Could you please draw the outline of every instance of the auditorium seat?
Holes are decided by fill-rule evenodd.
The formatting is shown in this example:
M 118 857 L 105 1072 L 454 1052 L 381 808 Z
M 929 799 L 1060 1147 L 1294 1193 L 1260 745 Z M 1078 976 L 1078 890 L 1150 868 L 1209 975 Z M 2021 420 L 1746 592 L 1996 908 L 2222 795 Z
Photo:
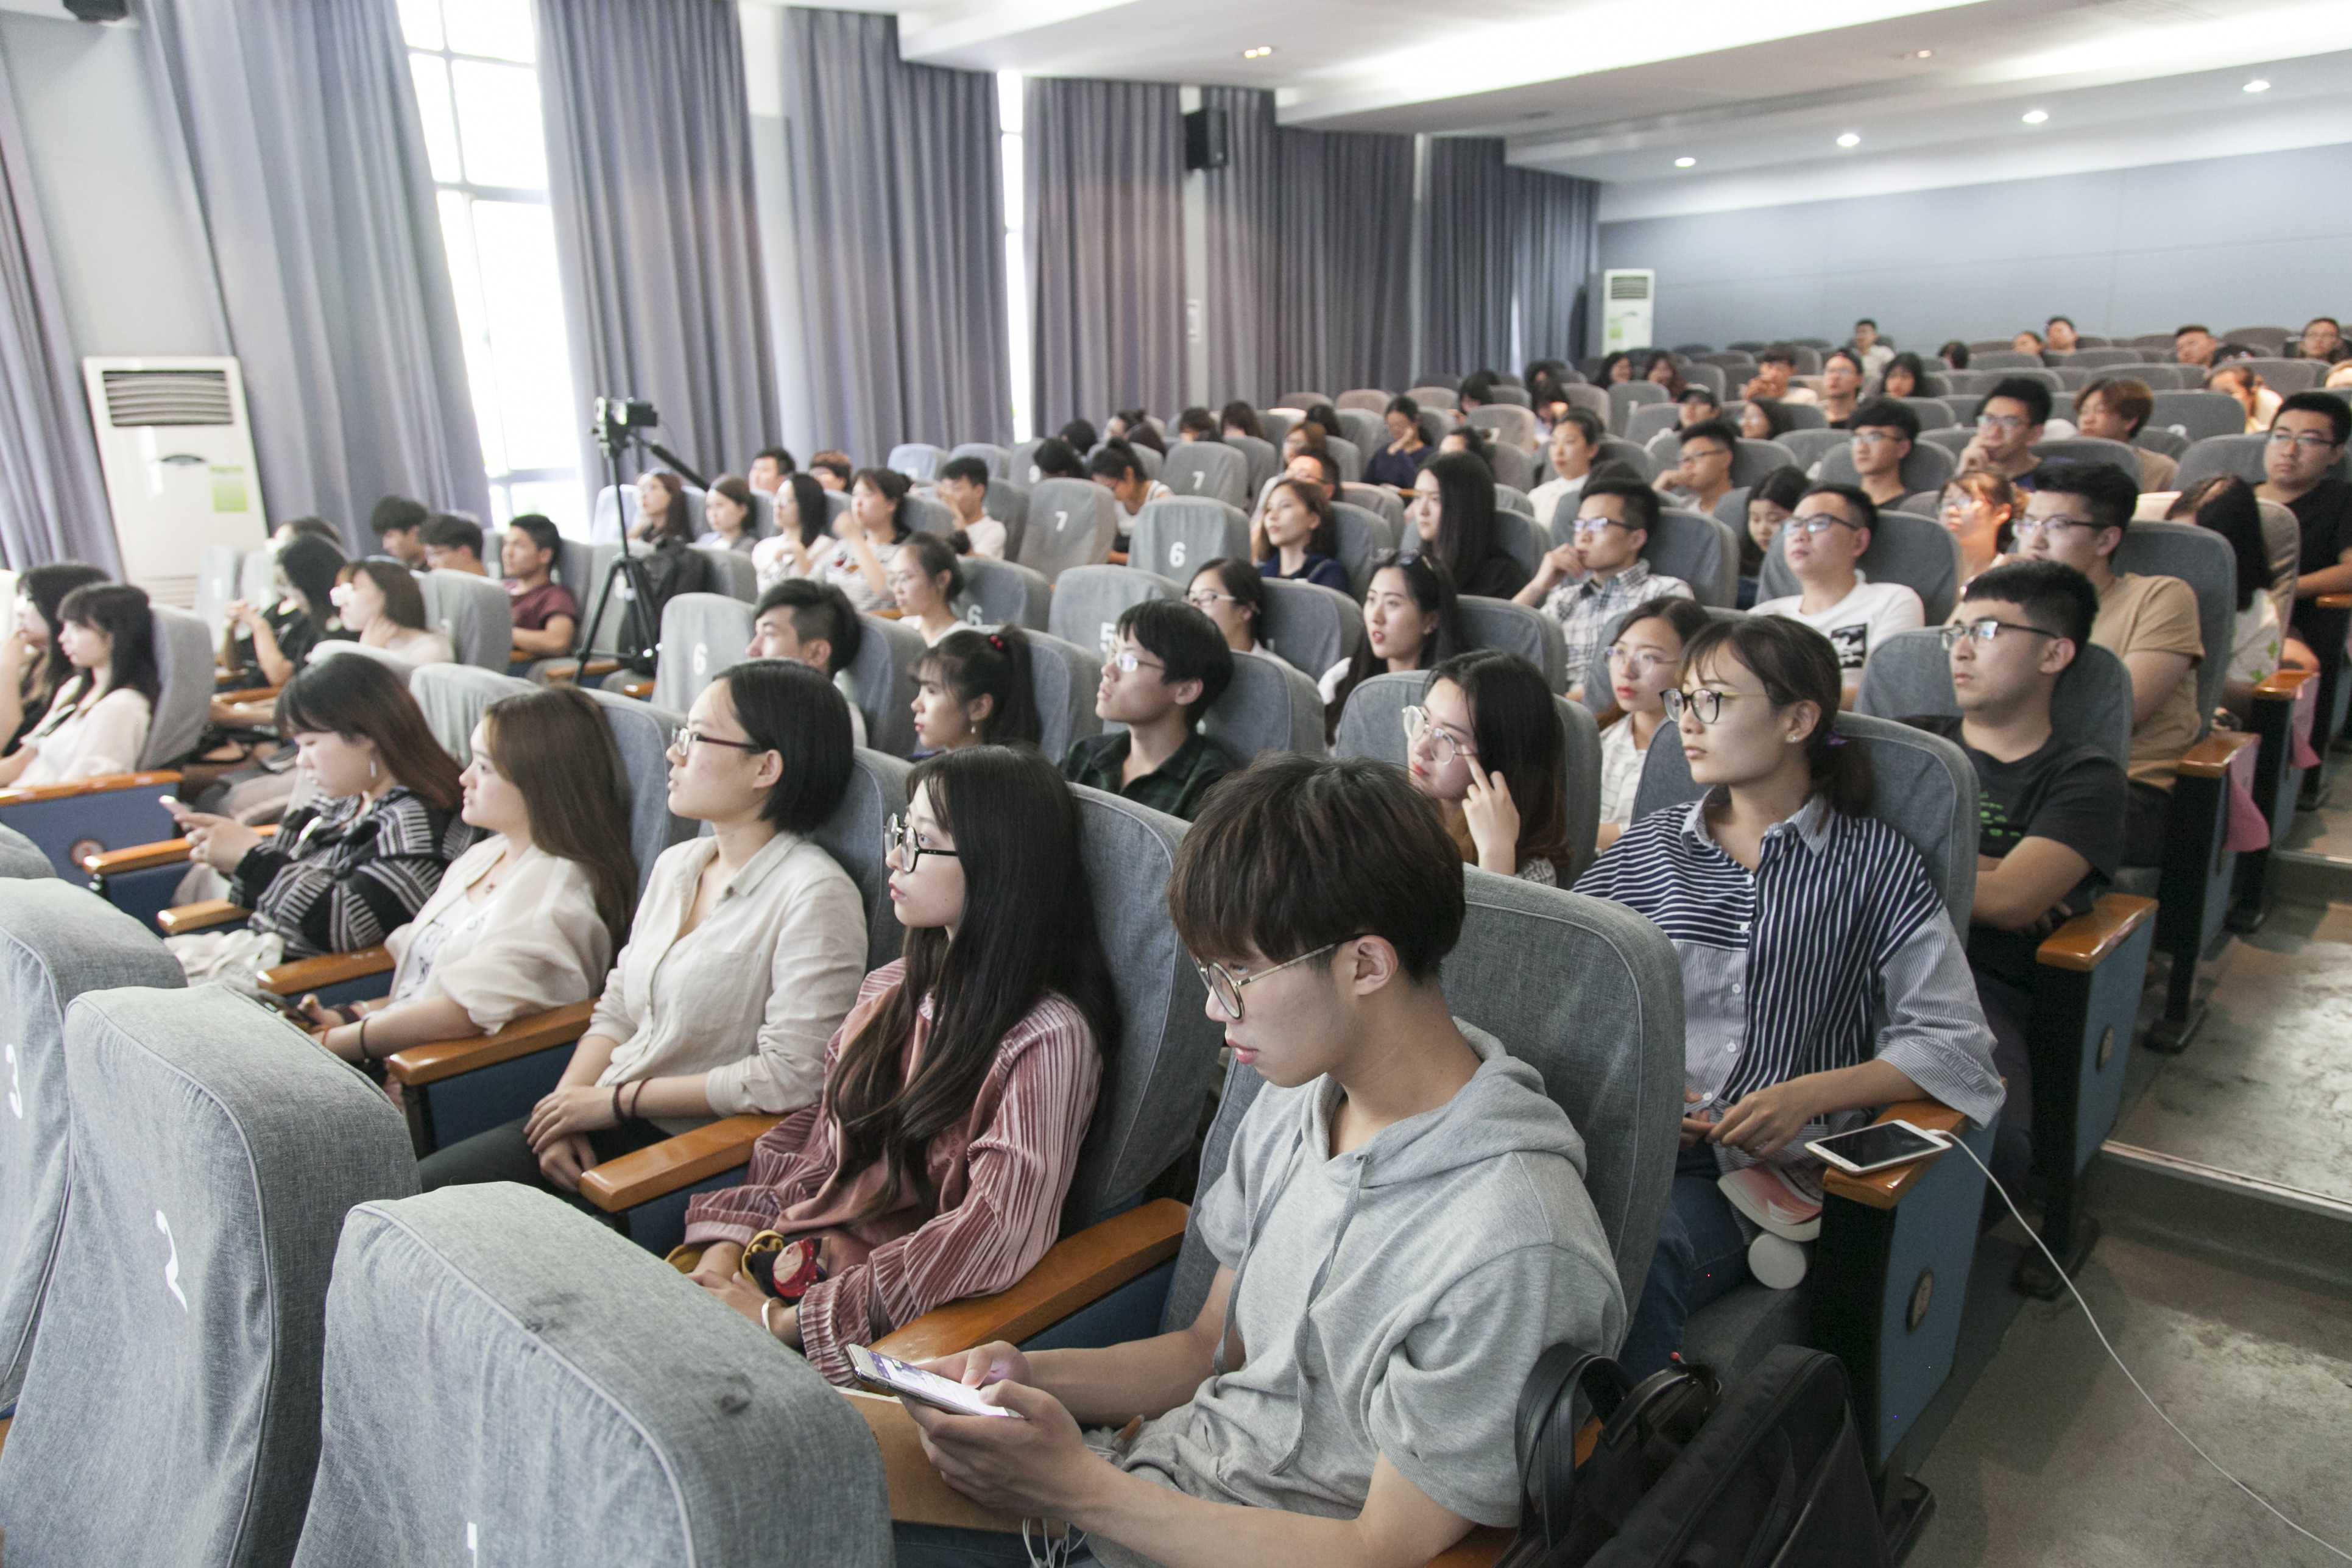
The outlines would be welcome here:
M 919 483 L 929 483 L 937 479 L 940 467 L 948 455 L 936 446 L 921 443 L 905 443 L 893 447 L 886 459 L 885 467 Z
M 2232 473 L 2256 486 L 2267 481 L 2263 453 L 2269 437 L 2260 434 L 2225 434 L 2196 440 L 2180 461 L 2175 485 L 2183 490 L 2212 474 Z M 2352 480 L 2352 451 L 2339 458 L 2328 477 Z
M 124 1563 L 158 1560 L 257 1568 L 288 1561 L 311 1488 L 320 1447 L 321 1327 L 333 1250 L 346 1214 L 355 1204 L 413 1194 L 416 1167 L 399 1118 L 373 1085 L 292 1027 L 226 988 L 88 991 L 69 1008 L 64 1030 L 72 1184 L 41 1319 L 0 1466 L 0 1524 L 11 1563 Z
M 948 456 L 951 458 L 970 457 L 980 458 L 987 467 L 991 479 L 1003 479 L 1011 478 L 1012 453 L 1005 447 L 989 443 L 969 442 L 960 444 L 950 450 Z
M 1248 464 L 1241 452 L 1233 447 L 1205 440 L 1177 444 L 1167 455 L 1162 479 L 1178 497 L 1205 497 L 1242 509 L 1254 490 L 1249 482 Z
M 1031 632 L 1033 696 L 1041 718 L 1040 752 L 1058 764 L 1073 741 L 1101 734 L 1103 724 L 1094 710 L 1104 662 L 1098 652 L 1041 631 Z
M 2080 348 L 2063 356 L 2051 355 L 2052 360 L 2069 367 L 2077 367 L 2103 374 L 2114 372 L 2127 374 L 2140 363 L 2137 351 L 2127 348 L 2091 346 Z
M 1956 468 L 1956 458 L 1943 446 L 1922 440 L 1914 442 L 1898 472 L 1906 496 L 1920 493 L 1940 494 Z M 1823 454 L 1818 478 L 1823 483 L 1859 484 L 1859 478 L 1853 463 L 1851 442 L 1841 440 Z M 2137 468 L 2132 475 L 2137 481 Z
M 1498 377 L 1496 382 L 1489 390 L 1491 404 L 1532 409 L 1530 395 L 1523 386 Z
M 1454 388 L 1433 384 L 1425 384 L 1410 387 L 1403 395 L 1424 410 L 1456 408 L 1458 401 Z
M 1594 461 L 1613 460 L 1626 463 L 1645 479 L 1654 479 L 1663 470 L 1663 467 L 1647 448 L 1616 437 L 1604 437 Z M 1554 477 L 1547 462 L 1541 479 L 1546 481 Z M 1678 438 L 1674 445 L 1678 452 Z M 1549 520 L 1538 519 L 1541 523 Z
M 1026 525 L 1013 558 L 1055 582 L 1067 569 L 1106 562 L 1118 531 L 1122 511 L 1108 489 L 1089 479 L 1052 479 L 1040 481 L 1031 491 Z
M 1638 447 L 1643 446 L 1662 433 L 1678 429 L 1682 409 L 1680 403 L 1650 403 L 1633 407 L 1622 436 L 1624 440 Z
M 1273 442 L 1248 436 L 1228 436 L 1223 438 L 1224 446 L 1243 456 L 1245 463 L 1244 483 L 1249 493 L 1255 494 L 1280 471 L 1278 448 Z
M 1360 388 L 1342 393 L 1335 402 L 1335 409 L 1343 416 L 1352 411 L 1363 411 L 1377 416 L 1383 415 L 1392 395 L 1379 388 Z
M 1852 438 L 1849 431 L 1824 427 L 1815 429 L 1793 428 L 1772 439 L 1790 453 L 1797 466 L 1810 473 L 1831 453 L 1848 449 Z
M 1690 586 L 1694 598 L 1702 605 L 1729 606 L 1737 603 L 1739 555 L 1738 532 L 1713 516 L 1685 509 L 1663 508 L 1643 552 L 1643 558 L 1656 574 L 1678 578 Z M 1555 517 L 1549 538 L 1555 546 L 1573 542 L 1573 517 Z
M 1382 552 L 1398 548 L 1398 529 L 1380 513 L 1342 500 L 1332 504 L 1339 538 L 1337 558 L 1347 574 L 1351 595 L 1360 603 L 1369 592 L 1373 558 Z
M 855 702 L 865 719 L 869 745 L 889 755 L 901 758 L 916 747 L 911 705 L 916 691 L 912 668 L 927 650 L 919 631 L 909 623 L 867 614 L 861 617 L 865 634 L 849 670 Z
M 1825 429 L 1829 427 L 1827 415 L 1818 405 L 1783 401 L 1780 413 L 1791 430 Z
M 1799 467 L 1790 450 L 1775 441 L 1756 441 L 1741 437 L 1733 463 L 1729 480 L 1734 487 L 1752 488 L 1777 468 Z
M 1499 483 L 1496 487 L 1496 501 L 1498 509 L 1510 510 L 1532 521 L 1534 518 L 1534 505 L 1528 493 Z
M 1345 483 L 1336 499 L 1379 514 L 1400 537 L 1404 524 L 1404 503 L 1394 492 L 1382 487 L 1359 483 Z
M 1606 389 L 1609 405 L 1608 428 L 1613 433 L 1622 435 L 1625 432 L 1632 411 L 1636 406 L 1671 402 L 1666 389 L 1659 384 L 1641 379 L 1613 384 Z
M 0 878 L 18 879 L 43 879 L 56 878 L 57 872 L 38 846 L 13 828 L 0 826 Z
M 1338 466 L 1341 482 L 1360 481 L 1366 460 L 1364 450 L 1354 439 L 1334 432 L 1327 436 L 1326 448 Z
M 1515 447 L 1524 452 L 1532 454 L 1539 448 L 1541 442 L 1534 415 L 1528 408 L 1507 405 L 1483 405 L 1465 416 L 1465 422 L 1475 427 L 1490 432 L 1495 441 Z
M 1855 564 L 1870 582 L 1893 582 L 1909 586 L 1921 597 L 1927 626 L 1940 626 L 1949 616 L 1960 588 L 1958 541 L 1937 521 L 1900 511 L 1882 511 L 1869 545 Z M 1758 595 L 1759 600 L 1801 594 L 1802 586 L 1785 561 L 1786 527 L 1776 535 L 1760 569 Z
M 2154 410 L 2147 426 L 2176 431 L 2191 444 L 2210 437 L 2238 436 L 2243 433 L 2246 416 L 2243 405 L 2226 393 L 2194 390 L 2158 390 L 2154 393 Z
M 728 596 L 748 606 L 756 601 L 760 592 L 756 569 L 750 555 L 720 544 L 698 543 L 692 547 L 708 561 L 711 593 Z M 920 499 L 909 495 L 902 504 L 911 521 L 927 521 Z M 945 514 L 946 510 L 934 502 L 928 504 L 935 514 Z
M 2126 474 L 2137 488 L 2140 475 L 2137 449 L 2126 443 L 2095 437 L 2074 437 L 2044 441 L 2032 447 L 2033 456 L 2044 462 L 2105 464 Z M 1928 487 L 1909 486 L 1906 488 L 1921 489 Z
M 1919 418 L 1922 431 L 1952 427 L 1959 423 L 1958 415 L 1945 399 L 1931 395 L 1901 397 L 1894 399 L 1910 409 Z
M 2008 372 L 2028 370 L 2039 371 L 2046 368 L 2041 356 L 2036 353 L 2011 350 L 2005 346 L 1987 346 L 1981 350 L 1972 344 L 1969 362 L 1971 370 Z
M 1325 710 L 1315 679 L 1282 659 L 1243 656 L 1234 658 L 1232 684 L 1202 717 L 1201 731 L 1244 766 L 1265 752 L 1289 752 L 1318 756 L 1325 752 Z
M 2283 396 L 2315 388 L 2323 377 L 2323 362 L 2304 358 L 2258 357 L 2230 362 L 2259 374 L 2266 387 Z
M 1347 594 L 1300 580 L 1268 578 L 1263 580 L 1265 601 L 1260 636 L 1268 648 L 1312 680 L 1340 660 L 1352 657 L 1364 634 L 1361 609 Z M 1247 658 L 1236 658 L 1237 667 Z
M 1076 567 L 1066 573 L 1055 585 L 1048 618 L 1048 630 L 1055 636 L 1107 659 L 1117 645 L 1117 621 L 1131 605 L 1154 599 L 1182 603 L 1186 584 L 1178 578 L 1165 577 L 1131 566 L 1104 565 Z
M 493 701 L 512 695 L 525 695 L 538 689 L 530 682 L 513 675 L 499 675 L 466 665 L 444 664 L 420 668 L 409 689 L 436 742 L 463 767 L 471 762 L 470 735 L 483 710 Z
M 1327 395 L 1318 392 L 1292 392 L 1282 395 L 1277 401 L 1276 406 L 1297 409 L 1303 413 L 1319 404 L 1333 402 Z
M 1341 427 L 1338 433 L 1354 445 L 1366 458 L 1389 444 L 1391 438 L 1386 429 L 1384 413 L 1386 405 L 1384 401 L 1379 408 L 1368 408 L 1342 404 L 1338 407 Z M 1357 482 L 1343 474 L 1343 482 Z
M 1128 565 L 1185 584 L 1209 560 L 1223 558 L 1247 561 L 1251 555 L 1249 518 L 1240 508 L 1202 495 L 1180 495 L 1149 502 L 1135 515 L 1129 526 Z
M 512 650 L 511 601 L 499 579 L 445 569 L 420 574 L 417 580 L 425 606 L 427 629 L 444 632 L 450 641 L 457 661 L 502 674 L 509 670 Z
M 743 658 L 752 635 L 751 605 L 736 596 L 721 594 L 686 594 L 674 596 L 663 606 L 660 648 L 650 700 L 657 709 L 686 714 L 713 679 Z
M 1564 691 L 1567 682 L 1565 640 L 1559 623 L 1543 611 L 1508 600 L 1465 595 L 1457 602 L 1465 648 L 1494 649 L 1518 655 L 1540 671 L 1549 689 L 1557 693 Z
M 1043 631 L 1046 627 L 1053 588 L 1042 574 L 1027 566 L 975 554 L 962 559 L 960 564 L 971 613 L 968 618 L 978 626 L 1013 625 L 1031 631 Z
M 1725 369 L 1715 363 L 1695 360 L 1681 366 L 1680 373 L 1686 385 L 1700 385 L 1713 393 L 1719 404 L 1728 392 Z

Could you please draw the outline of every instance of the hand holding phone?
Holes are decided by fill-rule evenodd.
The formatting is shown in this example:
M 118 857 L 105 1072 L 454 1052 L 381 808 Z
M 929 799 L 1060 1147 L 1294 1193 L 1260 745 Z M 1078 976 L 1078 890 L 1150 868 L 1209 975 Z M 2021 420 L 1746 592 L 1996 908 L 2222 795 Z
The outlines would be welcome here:
M 862 1381 L 950 1415 L 1019 1419 L 1018 1414 L 985 1401 L 980 1392 L 857 1344 L 844 1346 L 854 1372 Z
M 1950 1147 L 1953 1140 L 1948 1134 L 1921 1129 L 1905 1121 L 1897 1120 L 1871 1125 L 1807 1142 L 1805 1149 L 1835 1168 L 1852 1174 L 1866 1174 L 1940 1153 Z

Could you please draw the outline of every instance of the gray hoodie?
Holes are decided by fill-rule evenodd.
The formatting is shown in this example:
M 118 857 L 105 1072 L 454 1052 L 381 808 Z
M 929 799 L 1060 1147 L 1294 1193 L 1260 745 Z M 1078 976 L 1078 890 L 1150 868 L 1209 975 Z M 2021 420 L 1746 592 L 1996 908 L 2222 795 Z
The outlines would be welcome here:
M 1209 1377 L 1188 1403 L 1145 1425 L 1122 1451 L 1105 1435 L 1094 1440 L 1126 1469 L 1204 1500 L 1348 1519 L 1361 1511 L 1380 1454 L 1442 1507 L 1484 1524 L 1515 1524 L 1517 1495 L 1512 1426 L 1520 1385 L 1542 1349 L 1562 1342 L 1613 1352 L 1625 1328 L 1625 1310 L 1611 1249 L 1584 1187 L 1582 1141 L 1530 1065 L 1509 1057 L 1496 1038 L 1455 1020 L 1482 1061 L 1472 1079 L 1444 1106 L 1392 1125 L 1351 1152 L 1327 1158 L 1339 1086 L 1324 1078 L 1292 1089 L 1264 1088 L 1238 1128 L 1223 1176 L 1201 1201 L 1195 1221 L 1217 1262 L 1236 1271 L 1230 1319 L 1248 1358 Z M 1148 1561 L 1098 1538 L 1096 1555 L 1118 1568 Z

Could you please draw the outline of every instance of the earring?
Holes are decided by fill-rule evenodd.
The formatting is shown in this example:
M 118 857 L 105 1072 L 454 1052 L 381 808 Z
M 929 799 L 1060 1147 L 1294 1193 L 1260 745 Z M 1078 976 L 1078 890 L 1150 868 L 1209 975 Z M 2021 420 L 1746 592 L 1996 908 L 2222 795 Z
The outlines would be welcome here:
M 370 763 L 370 771 L 369 775 L 372 782 L 378 777 L 378 765 L 376 760 L 372 758 Z

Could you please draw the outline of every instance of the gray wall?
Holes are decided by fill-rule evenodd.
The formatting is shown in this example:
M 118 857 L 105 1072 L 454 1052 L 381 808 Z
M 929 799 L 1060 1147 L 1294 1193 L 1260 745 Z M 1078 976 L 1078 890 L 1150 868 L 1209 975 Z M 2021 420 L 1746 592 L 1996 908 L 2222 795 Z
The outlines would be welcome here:
M 0 11 L 0 55 L 14 91 L 75 354 L 216 354 L 228 353 L 211 266 L 189 191 L 158 120 L 141 37 L 133 25 L 94 25 Z
M 2218 330 L 2266 323 L 2299 327 L 2312 314 L 2352 314 L 2352 206 L 2341 195 L 2352 180 L 2352 145 L 2333 146 L 1882 196 L 1603 224 L 1601 233 L 1601 265 L 1657 269 L 1658 343 L 1816 336 L 1843 342 L 1856 317 L 1869 316 L 1903 346 L 1929 350 L 1944 340 L 2003 337 L 2063 312 L 2085 333 L 2129 337 L 2200 321 Z

